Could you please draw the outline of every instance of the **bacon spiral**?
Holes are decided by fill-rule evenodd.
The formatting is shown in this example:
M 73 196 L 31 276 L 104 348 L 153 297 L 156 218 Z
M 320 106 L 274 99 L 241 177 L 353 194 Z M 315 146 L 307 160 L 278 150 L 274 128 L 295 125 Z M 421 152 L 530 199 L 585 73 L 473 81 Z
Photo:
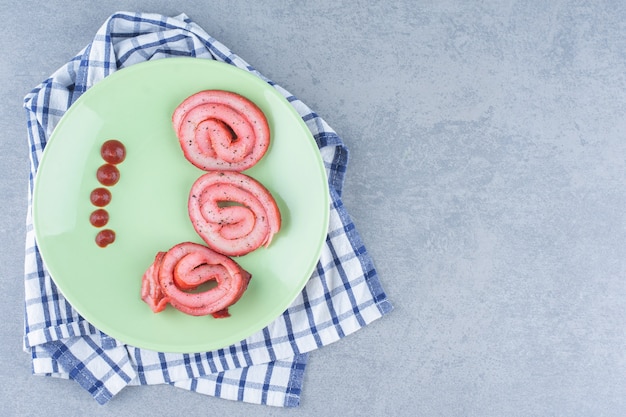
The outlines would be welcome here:
M 264 114 L 253 102 L 242 96 L 232 92 L 221 90 L 203 90 L 188 97 L 176 108 L 172 116 L 172 123 L 185 157 L 195 166 L 205 171 L 222 170 L 243 171 L 255 165 L 264 155 L 269 147 L 270 137 L 269 125 Z
M 246 289 L 251 278 L 250 274 L 229 257 L 217 253 L 202 245 L 190 242 L 185 242 L 176 245 L 166 252 L 159 252 L 152 263 L 143 275 L 142 282 L 141 298 L 156 313 L 164 310 L 168 303 L 178 310 L 187 314 L 197 316 L 212 315 L 216 318 L 229 317 L 228 308 L 240 299 Z M 216 287 L 200 292 L 191 292 L 201 285 L 211 281 L 216 281 Z
M 190 192 L 188 204 L 189 216 L 196 231 L 209 247 L 218 252 L 230 256 L 239 256 L 244 255 L 262 246 L 269 246 L 273 237 L 279 230 L 281 226 L 281 215 L 277 205 L 271 193 L 262 185 L 254 179 L 242 173 L 227 171 L 217 171 L 204 174 L 195 181 Z

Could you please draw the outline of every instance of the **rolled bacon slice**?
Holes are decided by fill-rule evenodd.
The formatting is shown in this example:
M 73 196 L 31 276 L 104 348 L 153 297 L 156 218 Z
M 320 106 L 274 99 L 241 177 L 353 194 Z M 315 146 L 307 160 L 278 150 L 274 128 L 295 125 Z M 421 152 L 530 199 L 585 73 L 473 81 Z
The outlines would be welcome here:
M 275 200 L 271 194 L 264 186 L 254 179 L 240 172 L 222 171 L 205 173 L 195 181 L 190 191 L 188 204 L 189 216 L 196 231 L 209 247 L 218 252 L 230 256 L 242 256 L 262 246 L 269 246 L 273 237 L 279 230 L 281 226 L 281 215 Z
M 205 171 L 222 170 L 243 171 L 255 165 L 264 155 L 269 147 L 270 137 L 269 125 L 264 114 L 253 102 L 242 96 L 232 92 L 221 90 L 203 90 L 188 97 L 176 108 L 172 116 L 172 123 L 184 155 L 193 165 Z
M 205 246 L 191 242 L 185 242 L 176 245 L 166 252 L 159 252 L 156 256 L 154 261 L 143 275 L 141 297 L 155 313 L 165 310 L 167 303 L 184 313 L 196 316 L 212 315 L 216 318 L 229 317 L 228 308 L 239 300 L 247 288 L 251 275 L 238 264 L 227 256 L 217 253 Z M 193 292 L 201 285 L 211 281 L 216 281 L 216 286 L 205 291 Z

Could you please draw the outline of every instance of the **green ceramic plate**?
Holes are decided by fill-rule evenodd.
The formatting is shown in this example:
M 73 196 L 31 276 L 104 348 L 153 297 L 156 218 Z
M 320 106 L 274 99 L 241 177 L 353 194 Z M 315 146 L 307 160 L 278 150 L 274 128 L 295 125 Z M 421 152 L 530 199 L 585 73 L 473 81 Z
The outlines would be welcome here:
M 80 314 L 99 329 L 125 343 L 144 348 L 168 352 L 199 352 L 225 347 L 242 340 L 266 326 L 283 312 L 297 296 L 315 268 L 327 232 L 329 209 L 328 184 L 322 160 L 309 130 L 292 106 L 272 87 L 257 77 L 230 65 L 202 59 L 170 58 L 134 65 L 114 73 L 91 88 L 69 109 L 56 128 L 45 149 L 35 180 L 33 210 L 36 237 L 43 259 L 60 291 Z M 277 200 L 283 219 L 283 227 L 270 246 L 235 259 L 254 276 L 245 294 L 230 310 L 232 316 L 224 319 L 188 316 L 170 307 L 156 315 L 140 298 L 141 277 L 157 253 L 185 241 L 202 242 L 195 232 L 187 215 L 187 199 L 190 186 L 202 173 L 184 158 L 171 124 L 171 115 L 178 104 L 188 96 L 203 89 L 222 89 L 236 92 L 254 101 L 267 116 L 272 134 L 271 146 L 263 159 L 246 172 L 266 186 Z M 90 224 L 89 217 L 94 208 L 90 201 L 90 191 L 99 186 L 95 174 L 101 164 L 100 147 L 104 141 L 113 138 L 123 141 L 127 150 L 126 160 L 119 166 L 122 178 L 111 189 L 113 201 L 106 207 L 110 215 L 109 227 L 117 233 L 116 242 L 105 248 L 98 247 L 94 240 L 98 230 Z

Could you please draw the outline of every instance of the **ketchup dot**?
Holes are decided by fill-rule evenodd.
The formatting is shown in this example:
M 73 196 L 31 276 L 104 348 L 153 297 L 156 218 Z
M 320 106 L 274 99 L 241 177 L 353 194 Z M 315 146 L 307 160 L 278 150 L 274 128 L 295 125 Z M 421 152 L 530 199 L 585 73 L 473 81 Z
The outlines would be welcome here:
M 107 211 L 103 209 L 98 209 L 94 211 L 93 211 L 90 216 L 90 222 L 93 226 L 98 227 L 102 227 L 107 224 L 109 219 L 109 215 Z
M 118 169 L 114 165 L 110 164 L 104 164 L 98 168 L 97 173 L 97 178 L 100 183 L 106 186 L 113 186 L 119 181 L 120 177 L 120 173 Z
M 109 229 L 105 229 L 100 231 L 97 235 L 95 239 L 97 245 L 104 248 L 105 247 L 110 244 L 114 242 L 115 238 L 115 232 Z
M 90 196 L 90 200 L 94 206 L 100 207 L 104 207 L 110 203 L 112 197 L 111 193 L 108 189 L 104 188 L 96 188 L 91 192 Z
M 103 159 L 107 162 L 111 164 L 118 164 L 124 161 L 126 155 L 126 151 L 124 146 L 119 140 L 112 139 L 103 143 L 101 150 L 101 155 Z

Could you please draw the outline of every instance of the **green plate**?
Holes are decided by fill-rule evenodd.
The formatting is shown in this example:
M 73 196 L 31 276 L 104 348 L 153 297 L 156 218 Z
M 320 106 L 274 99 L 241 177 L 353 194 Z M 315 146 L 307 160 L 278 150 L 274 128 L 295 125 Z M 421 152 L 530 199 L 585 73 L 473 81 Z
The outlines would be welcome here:
M 134 65 L 113 73 L 83 94 L 62 118 L 46 146 L 35 181 L 33 201 L 34 228 L 42 257 L 54 281 L 64 296 L 82 316 L 103 332 L 127 344 L 163 352 L 201 352 L 225 347 L 242 340 L 265 327 L 285 311 L 301 291 L 315 268 L 327 233 L 329 210 L 328 184 L 323 162 L 310 132 L 295 110 L 279 92 L 258 77 L 230 65 L 209 60 L 188 58 L 169 58 Z M 177 105 L 190 95 L 204 89 L 220 89 L 234 91 L 254 101 L 266 115 L 272 134 L 271 145 L 264 158 L 245 173 L 257 179 L 274 195 L 284 222 L 269 248 L 262 248 L 236 259 L 253 277 L 243 297 L 229 309 L 232 317 L 221 319 L 188 316 L 170 307 L 156 315 L 140 298 L 141 278 L 156 254 L 184 241 L 202 243 L 187 215 L 188 193 L 193 182 L 203 173 L 184 158 L 171 124 L 171 116 Z M 90 224 L 89 217 L 94 208 L 90 201 L 90 192 L 99 185 L 95 172 L 101 164 L 100 148 L 103 141 L 114 138 L 123 142 L 127 150 L 126 160 L 118 166 L 122 177 L 112 188 L 112 201 L 106 208 L 110 215 L 108 227 L 116 231 L 116 242 L 104 248 L 97 247 L 94 239 L 99 229 Z

